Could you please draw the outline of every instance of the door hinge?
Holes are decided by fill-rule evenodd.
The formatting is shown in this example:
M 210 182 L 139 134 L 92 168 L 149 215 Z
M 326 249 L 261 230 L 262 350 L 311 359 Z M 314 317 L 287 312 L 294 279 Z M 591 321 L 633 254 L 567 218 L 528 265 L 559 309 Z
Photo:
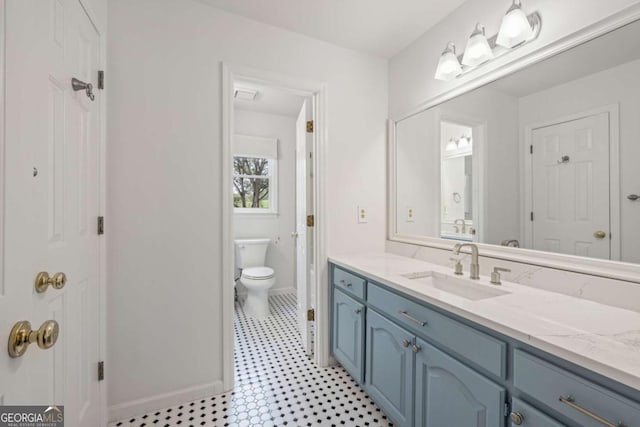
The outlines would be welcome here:
M 315 223 L 315 220 L 314 215 L 307 215 L 307 227 L 314 227 Z
M 533 154 L 533 145 L 530 145 L 530 154 Z
M 98 89 L 103 90 L 104 90 L 104 85 L 105 73 L 103 70 L 99 70 L 98 73 Z
M 315 321 L 315 310 L 313 309 L 309 309 L 307 312 L 307 320 L 310 321 Z
M 504 415 L 505 417 L 510 415 L 510 406 L 509 402 L 505 402 L 504 405 Z
M 104 379 L 104 361 L 99 361 L 98 364 L 98 381 L 103 381 Z
M 533 210 L 530 214 L 530 220 L 533 221 L 534 221 L 534 214 Z
M 103 235 L 104 233 L 104 216 L 99 216 L 97 220 L 97 234 L 99 235 Z
M 306 122 L 306 129 L 307 133 L 313 133 L 314 131 L 314 121 L 312 120 Z

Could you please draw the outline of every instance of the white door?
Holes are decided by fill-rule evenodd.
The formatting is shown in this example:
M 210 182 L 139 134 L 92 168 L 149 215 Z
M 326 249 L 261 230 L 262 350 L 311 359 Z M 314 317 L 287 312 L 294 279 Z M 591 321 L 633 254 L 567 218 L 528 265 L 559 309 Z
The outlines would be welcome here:
M 97 426 L 102 424 L 101 390 L 98 379 L 101 305 L 99 291 L 99 239 L 96 228 L 99 206 L 99 153 L 100 121 L 96 90 L 96 101 L 91 101 L 85 91 L 73 91 L 71 83 L 72 77 L 96 85 L 99 57 L 99 37 L 78 0 L 9 0 L 0 3 L 5 13 L 1 37 L 6 36 L 5 109 L 5 155 L 2 166 L 3 178 L 4 231 L 0 283 L 0 340 L 3 344 L 0 354 L 0 401 L 5 404 L 65 405 L 65 426 Z M 45 350 L 32 343 L 23 355 L 11 358 L 6 350 L 10 331 L 15 323 L 25 320 L 36 330 L 47 320 L 55 320 L 59 326 L 59 338 L 53 347 Z M 33 282 L 40 271 L 50 273 L 64 272 L 68 280 L 61 290 L 50 286 L 42 293 L 37 293 Z
M 296 238 L 296 278 L 298 313 L 298 322 L 303 348 L 307 354 L 312 354 L 312 348 L 307 311 L 310 307 L 310 297 L 309 286 L 310 282 L 309 265 L 311 257 L 310 248 L 312 233 L 307 233 L 313 229 L 307 227 L 307 215 L 311 213 L 310 192 L 310 168 L 309 149 L 312 145 L 312 133 L 307 132 L 306 124 L 312 115 L 312 100 L 305 100 L 297 119 L 296 126 L 296 230 L 294 234 Z
M 533 152 L 532 157 L 533 249 L 559 253 L 592 257 L 606 259 L 610 259 L 610 247 L 609 142 L 609 113 L 599 114 L 532 130 Z

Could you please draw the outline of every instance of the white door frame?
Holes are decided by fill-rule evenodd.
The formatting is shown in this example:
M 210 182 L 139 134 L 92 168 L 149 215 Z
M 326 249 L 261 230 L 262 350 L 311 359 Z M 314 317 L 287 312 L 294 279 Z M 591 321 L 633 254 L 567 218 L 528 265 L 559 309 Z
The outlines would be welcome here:
M 609 170 L 610 223 L 611 238 L 610 243 L 610 256 L 612 261 L 620 261 L 621 255 L 621 210 L 620 201 L 621 197 L 620 178 L 620 156 L 619 139 L 620 135 L 619 120 L 619 104 L 612 104 L 585 111 L 562 116 L 536 123 L 524 125 L 522 129 L 523 135 L 521 147 L 521 169 L 523 173 L 521 192 L 523 196 L 521 203 L 521 216 L 522 220 L 521 231 L 523 238 L 523 247 L 531 248 L 533 244 L 533 230 L 532 223 L 529 219 L 529 214 L 533 208 L 533 177 L 532 158 L 529 148 L 532 144 L 532 132 L 536 129 L 550 126 L 604 113 L 609 113 L 609 151 L 610 155 Z
M 314 362 L 321 366 L 329 365 L 329 313 L 327 276 L 326 231 L 325 221 L 326 215 L 326 182 L 327 112 L 327 85 L 323 82 L 301 79 L 274 72 L 222 62 L 222 197 L 220 202 L 222 210 L 222 322 L 223 384 L 224 390 L 232 390 L 234 383 L 234 294 L 232 285 L 234 278 L 234 257 L 233 234 L 234 215 L 232 203 L 232 144 L 231 139 L 234 132 L 233 97 L 233 84 L 236 79 L 249 80 L 281 88 L 291 93 L 306 97 L 313 96 L 314 122 L 313 164 L 314 178 L 313 199 L 315 222 L 313 261 L 316 270 L 315 279 L 310 285 L 315 288 L 316 302 L 315 312 L 316 316 L 314 352 Z
M 485 203 L 487 196 L 486 186 L 487 178 L 487 171 L 484 165 L 487 157 L 488 125 L 487 121 L 476 118 L 472 116 L 451 111 L 442 110 L 438 116 L 438 125 L 437 129 L 438 139 L 440 146 L 440 159 L 438 175 L 442 181 L 442 163 L 443 157 L 442 148 L 441 123 L 446 122 L 455 123 L 472 128 L 473 135 L 472 154 L 472 174 L 473 178 L 472 199 L 473 199 L 472 206 L 474 213 L 473 226 L 476 230 L 476 234 L 474 237 L 474 242 L 482 242 L 485 237 L 488 225 L 488 216 L 486 211 L 487 203 Z M 439 234 L 442 229 L 442 188 L 443 184 L 441 181 L 441 195 L 438 200 L 440 216 L 439 217 Z
M 99 351 L 98 349 L 99 361 L 105 361 L 105 372 L 108 368 L 106 333 L 106 325 L 107 321 L 106 306 L 107 297 L 106 290 L 107 277 L 106 270 L 106 249 L 107 239 L 106 234 L 99 237 L 98 252 L 98 290 L 99 324 L 98 333 Z M 106 164 L 107 158 L 106 152 L 107 98 L 106 90 L 97 89 L 100 95 L 96 97 L 98 114 L 100 123 L 98 157 L 98 193 L 99 215 L 104 216 L 107 212 L 106 180 L 107 176 Z M 78 0 L 95 29 L 99 37 L 98 69 L 106 70 L 106 49 L 107 51 L 106 29 L 101 26 L 101 21 L 88 0 Z M 107 425 L 108 420 L 107 401 L 107 378 L 98 384 L 100 416 L 101 425 Z

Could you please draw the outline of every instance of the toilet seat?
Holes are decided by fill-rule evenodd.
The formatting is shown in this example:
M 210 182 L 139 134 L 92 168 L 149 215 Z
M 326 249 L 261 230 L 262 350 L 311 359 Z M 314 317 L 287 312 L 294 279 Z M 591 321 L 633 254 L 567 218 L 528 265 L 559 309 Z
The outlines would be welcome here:
M 265 280 L 270 279 L 274 277 L 275 273 L 273 269 L 268 267 L 253 267 L 247 268 L 242 270 L 242 277 L 245 278 L 255 280 Z

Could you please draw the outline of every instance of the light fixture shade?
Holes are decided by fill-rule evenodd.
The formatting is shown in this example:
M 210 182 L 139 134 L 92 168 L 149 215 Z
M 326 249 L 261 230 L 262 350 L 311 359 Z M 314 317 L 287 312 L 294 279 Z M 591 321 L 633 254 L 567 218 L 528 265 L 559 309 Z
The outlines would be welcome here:
M 493 52 L 484 34 L 484 28 L 479 24 L 477 24 L 476 28 L 468 40 L 462 61 L 462 64 L 473 67 L 481 64 L 493 58 Z
M 527 16 L 521 8 L 521 3 L 517 4 L 515 0 L 503 18 L 499 32 L 496 40 L 496 44 L 507 48 L 512 48 L 530 39 L 533 35 L 533 30 Z
M 465 148 L 469 146 L 470 144 L 470 139 L 463 135 L 461 137 L 458 142 L 458 147 Z
M 453 139 L 450 139 L 445 148 L 446 151 L 448 152 L 457 150 L 458 147 L 456 143 Z
M 435 75 L 436 80 L 448 81 L 453 79 L 462 73 L 462 68 L 455 53 L 455 47 L 451 42 L 443 52 L 439 60 Z

